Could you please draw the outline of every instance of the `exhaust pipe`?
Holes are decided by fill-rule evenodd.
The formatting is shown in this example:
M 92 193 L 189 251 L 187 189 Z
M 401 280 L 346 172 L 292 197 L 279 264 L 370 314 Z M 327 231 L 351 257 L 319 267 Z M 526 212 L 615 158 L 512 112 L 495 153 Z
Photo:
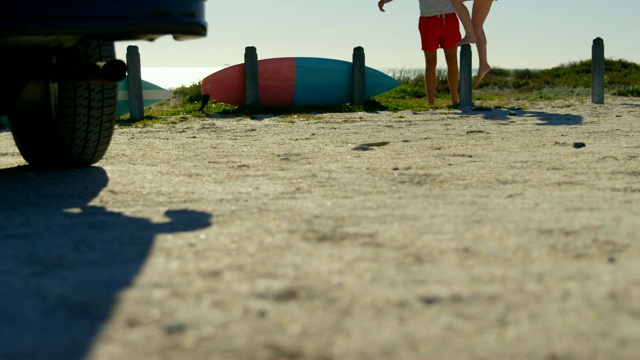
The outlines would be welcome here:
M 121 60 L 114 59 L 104 63 L 78 62 L 80 63 L 62 65 L 58 64 L 52 64 L 53 68 L 51 73 L 53 82 L 88 83 L 116 83 L 125 79 L 127 72 L 127 64 Z

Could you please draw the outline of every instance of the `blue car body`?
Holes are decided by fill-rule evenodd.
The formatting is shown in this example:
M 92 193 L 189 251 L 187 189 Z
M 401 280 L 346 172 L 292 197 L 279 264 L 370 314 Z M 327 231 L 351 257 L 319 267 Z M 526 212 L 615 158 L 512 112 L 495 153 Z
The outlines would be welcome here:
M 65 47 L 72 46 L 85 39 L 94 38 L 112 41 L 145 39 L 152 40 L 164 35 L 171 35 L 177 39 L 186 39 L 206 36 L 207 27 L 204 15 L 204 0 L 54 0 L 35 3 L 22 0 L 0 0 L 0 46 L 19 47 L 37 46 L 42 47 Z

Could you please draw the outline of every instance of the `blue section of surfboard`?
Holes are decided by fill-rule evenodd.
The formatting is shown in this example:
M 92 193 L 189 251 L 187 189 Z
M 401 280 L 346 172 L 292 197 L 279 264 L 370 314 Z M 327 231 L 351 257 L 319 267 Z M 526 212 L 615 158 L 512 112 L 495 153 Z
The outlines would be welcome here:
M 142 80 L 143 96 L 143 107 L 147 107 L 169 98 L 173 97 L 173 93 L 155 84 Z M 125 115 L 129 113 L 129 106 L 128 79 L 126 78 L 118 83 L 118 97 L 116 113 L 117 116 Z
M 344 103 L 350 101 L 352 96 L 352 73 L 353 65 L 349 62 L 334 59 L 316 58 L 302 58 L 296 58 L 296 79 L 294 101 L 295 105 L 330 105 Z M 369 67 L 365 67 L 365 97 L 369 98 L 400 86 L 400 82 L 384 73 Z

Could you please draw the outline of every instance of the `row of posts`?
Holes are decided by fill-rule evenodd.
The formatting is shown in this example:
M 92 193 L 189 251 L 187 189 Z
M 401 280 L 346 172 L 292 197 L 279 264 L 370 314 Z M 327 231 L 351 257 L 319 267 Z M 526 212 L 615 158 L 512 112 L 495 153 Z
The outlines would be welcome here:
M 592 52 L 592 103 L 597 104 L 604 104 L 604 90 L 605 60 L 604 43 L 602 38 L 597 38 L 593 41 Z M 472 53 L 470 45 L 465 45 L 461 47 L 460 58 L 459 86 L 460 96 L 460 108 L 466 108 L 473 106 L 472 93 Z M 245 73 L 246 105 L 258 105 L 258 76 L 257 53 L 255 47 L 247 47 L 245 53 Z M 363 47 L 355 47 L 353 54 L 353 96 L 352 103 L 359 106 L 365 102 L 365 56 Z
M 604 48 L 604 43 L 603 39 L 599 37 L 593 40 L 592 51 L 592 103 L 597 104 L 604 104 L 605 53 Z M 472 53 L 470 45 L 465 45 L 461 47 L 460 58 L 460 78 L 459 82 L 460 100 L 460 108 L 467 108 L 473 106 L 472 97 Z
M 128 77 L 130 113 L 131 119 L 138 120 L 144 118 L 140 55 L 137 46 L 128 46 L 127 51 Z M 592 104 L 604 104 L 604 90 L 605 56 L 603 39 L 599 37 L 593 40 L 592 53 Z M 470 45 L 463 45 L 460 51 L 460 77 L 459 81 L 460 101 L 460 108 L 466 108 L 473 106 L 472 95 L 472 53 Z M 258 59 L 256 47 L 246 47 L 244 56 L 245 72 L 245 93 L 247 105 L 259 105 L 258 78 Z M 363 47 L 356 47 L 353 52 L 352 75 L 352 104 L 361 106 L 365 100 L 365 55 Z

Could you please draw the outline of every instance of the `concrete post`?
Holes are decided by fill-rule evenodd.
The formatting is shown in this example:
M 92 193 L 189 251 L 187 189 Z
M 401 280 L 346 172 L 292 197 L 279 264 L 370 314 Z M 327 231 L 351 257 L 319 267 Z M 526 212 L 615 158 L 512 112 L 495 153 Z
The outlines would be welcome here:
M 354 48 L 353 54 L 352 71 L 352 101 L 353 105 L 360 105 L 364 104 L 366 98 L 365 85 L 365 53 L 363 47 L 357 46 L 359 47 Z
M 599 37 L 593 40 L 592 51 L 592 103 L 597 104 L 604 104 L 604 88 L 605 66 L 605 52 L 603 39 Z
M 127 49 L 126 60 L 127 58 L 128 85 L 129 107 L 131 120 L 137 121 L 144 119 L 143 93 L 141 71 L 141 63 L 140 54 L 137 46 L 128 46 Z
M 467 108 L 473 106 L 472 97 L 472 55 L 471 46 L 467 44 L 461 47 L 460 58 L 460 79 L 459 83 L 460 99 L 460 108 Z
M 258 62 L 257 51 L 255 47 L 250 46 L 245 49 L 244 61 L 245 71 L 245 104 L 251 106 L 255 105 L 259 105 L 258 74 Z

